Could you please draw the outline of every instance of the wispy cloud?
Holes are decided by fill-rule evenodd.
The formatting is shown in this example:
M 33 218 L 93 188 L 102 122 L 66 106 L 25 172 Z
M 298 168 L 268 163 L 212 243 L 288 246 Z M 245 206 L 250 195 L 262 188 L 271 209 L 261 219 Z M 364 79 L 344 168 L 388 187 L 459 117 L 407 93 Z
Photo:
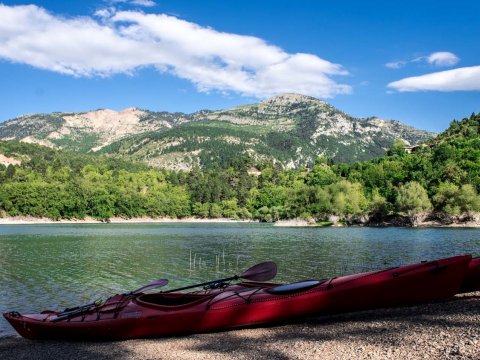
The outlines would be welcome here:
M 103 8 L 96 11 L 95 10 L 94 16 L 98 17 L 102 19 L 106 19 L 113 15 L 115 13 L 116 9 L 114 7 L 111 7 L 107 8 Z
M 480 91 L 480 66 L 473 66 L 471 67 L 465 67 L 449 70 L 427 74 L 419 76 L 405 78 L 388 84 L 389 87 L 400 92 L 431 91 L 442 91 L 446 92 L 451 91 Z
M 461 60 L 454 53 L 448 52 L 443 51 L 441 52 L 434 52 L 429 55 L 425 56 L 416 57 L 409 60 L 402 60 L 385 63 L 386 68 L 397 69 L 402 68 L 410 63 L 414 63 L 425 62 L 433 66 L 440 67 L 446 67 L 455 65 Z
M 121 3 L 139 6 L 147 7 L 151 7 L 156 6 L 156 2 L 152 0 L 104 0 L 107 2 L 111 4 Z
M 117 11 L 111 8 L 97 11 L 96 17 L 86 17 L 66 18 L 54 15 L 37 6 L 8 6 L 0 4 L 0 57 L 16 63 L 24 63 L 35 67 L 78 77 L 107 76 L 119 73 L 134 74 L 138 68 L 153 66 L 161 72 L 166 72 L 194 83 L 200 91 L 211 91 L 234 92 L 250 96 L 265 97 L 284 92 L 297 92 L 326 98 L 352 91 L 349 85 L 337 83 L 333 77 L 348 75 L 347 71 L 340 65 L 325 60 L 313 54 L 299 53 L 291 54 L 257 37 L 221 32 L 164 14 L 147 14 L 137 11 Z
M 156 3 L 154 1 L 150 0 L 134 0 L 130 2 L 135 5 L 147 7 L 152 7 L 156 5 Z
M 450 52 L 436 52 L 431 54 L 426 58 L 426 59 L 428 63 L 437 66 L 441 67 L 446 66 L 451 66 L 456 65 L 459 61 L 460 59 L 454 54 Z
M 395 62 L 390 62 L 385 64 L 386 67 L 389 68 L 394 69 L 398 69 L 404 66 L 409 62 L 406 61 L 393 61 Z

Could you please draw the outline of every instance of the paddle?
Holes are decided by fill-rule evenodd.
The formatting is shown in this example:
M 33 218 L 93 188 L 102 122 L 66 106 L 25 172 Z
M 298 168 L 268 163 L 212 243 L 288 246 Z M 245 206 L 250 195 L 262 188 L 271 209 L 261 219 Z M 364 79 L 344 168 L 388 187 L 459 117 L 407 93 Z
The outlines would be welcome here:
M 84 312 L 89 310 L 92 308 L 100 306 L 104 302 L 100 299 L 99 299 L 89 304 L 84 305 L 72 308 L 67 308 L 55 318 L 50 321 L 57 322 L 66 319 Z M 126 294 L 130 296 L 137 295 L 151 289 L 155 288 L 162 287 L 168 284 L 168 279 L 159 279 L 130 292 Z
M 84 310 L 92 307 L 101 305 L 103 301 L 101 300 L 103 299 L 98 299 L 93 302 L 89 304 L 86 304 L 84 305 L 71 308 L 67 308 L 61 313 L 62 315 L 65 314 L 74 312 L 78 311 L 82 311 Z
M 131 292 L 129 294 L 135 295 L 146 291 L 154 288 L 162 287 L 167 285 L 169 281 L 166 279 L 158 279 Z
M 185 290 L 197 287 L 210 285 L 223 282 L 241 279 L 253 281 L 267 281 L 273 279 L 276 275 L 277 271 L 277 267 L 274 262 L 268 261 L 253 266 L 245 271 L 239 275 L 235 275 L 231 277 L 202 283 L 183 287 L 162 292 L 163 293 L 167 293 Z

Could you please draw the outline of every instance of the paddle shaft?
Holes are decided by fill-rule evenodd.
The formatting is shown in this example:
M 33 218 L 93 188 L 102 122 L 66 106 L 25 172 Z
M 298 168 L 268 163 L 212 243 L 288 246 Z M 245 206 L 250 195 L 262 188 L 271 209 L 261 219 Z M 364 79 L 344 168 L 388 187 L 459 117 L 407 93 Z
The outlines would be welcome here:
M 100 299 L 98 299 L 93 302 L 88 304 L 83 305 L 71 308 L 66 308 L 62 313 L 62 314 L 71 313 L 69 312 L 77 311 L 81 309 L 92 307 L 92 306 L 97 305 L 103 301 Z
M 69 318 L 87 311 L 98 305 L 99 304 L 94 303 L 82 306 L 75 310 L 73 310 L 59 314 L 60 315 L 50 321 L 54 322 L 57 322 Z
M 188 286 L 183 287 L 166 291 L 162 292 L 163 293 L 168 293 L 185 290 L 195 288 L 197 287 L 209 285 L 213 283 L 217 283 L 226 281 L 237 280 L 241 278 L 240 276 L 236 275 L 231 277 L 202 283 Z

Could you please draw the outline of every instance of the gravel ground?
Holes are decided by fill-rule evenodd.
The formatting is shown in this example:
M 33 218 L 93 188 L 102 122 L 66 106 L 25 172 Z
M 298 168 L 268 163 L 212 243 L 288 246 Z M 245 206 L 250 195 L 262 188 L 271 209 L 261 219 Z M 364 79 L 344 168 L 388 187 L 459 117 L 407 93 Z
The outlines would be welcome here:
M 387 309 L 313 318 L 297 323 L 274 327 L 247 329 L 218 333 L 158 339 L 133 340 L 118 342 L 79 342 L 31 341 L 16 337 L 12 337 L 0 339 L 0 359 L 125 359 L 308 359 L 480 359 L 480 292 L 459 296 L 447 301 L 410 307 Z

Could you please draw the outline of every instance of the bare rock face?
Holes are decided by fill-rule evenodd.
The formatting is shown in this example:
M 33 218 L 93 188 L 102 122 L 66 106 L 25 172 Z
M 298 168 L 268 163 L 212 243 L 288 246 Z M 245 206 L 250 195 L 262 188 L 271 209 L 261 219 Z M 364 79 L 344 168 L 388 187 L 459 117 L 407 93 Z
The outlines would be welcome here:
M 320 155 L 346 162 L 367 160 L 382 155 L 398 138 L 411 146 L 435 136 L 435 134 L 413 128 L 397 121 L 386 120 L 374 117 L 362 119 L 353 117 L 316 98 L 299 94 L 283 94 L 256 103 L 218 111 L 203 110 L 192 114 L 159 112 L 130 108 L 119 111 L 105 109 L 81 113 L 58 113 L 26 115 L 0 124 L 0 139 L 11 139 L 42 144 L 46 146 L 83 152 L 95 152 L 117 154 L 157 166 L 175 169 L 189 169 L 197 165 L 207 165 L 217 163 L 228 163 L 229 159 L 245 154 L 258 160 L 267 159 L 279 163 L 287 168 L 309 165 Z
M 50 147 L 86 152 L 95 152 L 112 143 L 128 136 L 171 128 L 177 123 L 181 123 L 183 119 L 182 114 L 155 113 L 135 108 L 129 108 L 119 111 L 104 109 L 81 113 L 59 113 L 26 115 L 0 124 L 0 140 L 19 140 L 25 142 L 38 144 Z
M 3 166 L 16 165 L 20 165 L 22 161 L 13 157 L 10 157 L 0 153 L 0 164 L 5 165 Z
M 154 124 L 141 122 L 142 117 L 146 115 L 146 112 L 135 108 L 128 108 L 118 112 L 109 109 L 71 115 L 63 117 L 65 122 L 62 128 L 59 131 L 48 134 L 48 138 L 57 139 L 63 138 L 75 133 L 79 128 L 85 133 L 89 133 L 98 135 L 98 144 L 90 149 L 94 152 L 111 143 L 128 135 L 157 130 L 163 127 L 170 128 L 172 125 L 164 121 L 160 121 Z

